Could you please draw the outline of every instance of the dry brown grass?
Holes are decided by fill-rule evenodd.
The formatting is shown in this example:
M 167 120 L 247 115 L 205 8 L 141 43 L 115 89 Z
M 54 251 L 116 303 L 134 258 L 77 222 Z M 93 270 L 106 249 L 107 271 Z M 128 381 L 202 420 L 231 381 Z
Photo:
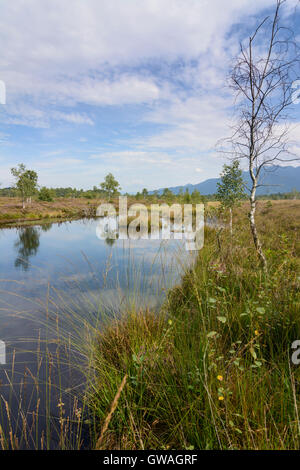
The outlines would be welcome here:
M 33 199 L 31 204 L 27 204 L 25 209 L 22 208 L 22 198 L 0 197 L 0 226 L 12 226 L 24 224 L 30 224 L 39 221 L 51 219 L 65 220 L 69 219 L 80 218 L 88 216 L 95 216 L 97 207 L 103 202 L 107 202 L 107 200 L 99 199 L 94 199 L 88 200 L 85 198 L 58 198 L 52 202 L 46 202 Z M 161 200 L 153 201 L 147 198 L 138 200 L 134 197 L 127 197 L 128 207 L 135 203 L 145 204 L 148 208 L 152 203 L 161 204 L 165 201 Z M 115 198 L 112 202 L 118 211 L 118 198 Z M 211 207 L 218 206 L 218 202 L 214 202 L 207 204 Z
M 22 202 L 20 198 L 6 198 L 2 197 L 0 200 L 0 224 L 5 225 L 10 225 L 19 223 L 45 219 L 66 219 L 76 217 L 90 216 L 95 214 L 96 207 L 100 204 L 101 200 L 88 200 L 84 198 L 73 199 L 67 198 L 56 199 L 54 202 L 46 202 L 33 199 L 31 204 L 26 204 L 26 208 L 22 210 Z

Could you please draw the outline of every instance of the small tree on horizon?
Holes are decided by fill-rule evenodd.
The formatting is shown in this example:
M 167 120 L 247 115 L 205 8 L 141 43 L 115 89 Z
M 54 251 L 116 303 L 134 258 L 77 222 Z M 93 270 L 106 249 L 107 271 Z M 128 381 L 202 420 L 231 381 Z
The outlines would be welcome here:
M 149 195 L 148 191 L 145 187 L 142 191 L 142 194 L 143 198 L 147 198 Z
M 171 202 L 174 196 L 173 192 L 168 188 L 166 188 L 163 190 L 162 197 L 163 199 L 170 202 L 170 200 Z
M 222 172 L 220 176 L 221 178 L 221 182 L 217 183 L 218 188 L 216 195 L 217 200 L 220 201 L 222 207 L 229 210 L 230 218 L 229 224 L 231 236 L 233 231 L 233 211 L 234 207 L 238 205 L 239 201 L 245 196 L 244 187 L 244 183 L 242 175 L 242 171 L 239 164 L 239 160 L 235 160 L 229 165 L 224 164 Z
M 188 189 L 189 188 L 186 188 L 183 198 L 184 203 L 186 204 L 190 204 L 192 200 L 191 195 Z
M 17 168 L 11 168 L 11 172 L 16 181 L 15 186 L 17 190 L 21 195 L 22 201 L 22 206 L 25 210 L 25 202 L 26 198 L 30 198 L 31 203 L 31 197 L 37 190 L 37 183 L 38 177 L 37 173 L 33 170 L 27 170 L 25 164 L 19 164 Z
M 103 181 L 100 185 L 101 190 L 106 194 L 109 200 L 114 196 L 118 195 L 121 188 L 118 182 L 110 172 L 105 178 L 104 183 Z
M 44 186 L 40 189 L 38 198 L 40 201 L 51 202 L 53 201 L 53 192 L 48 188 Z
M 199 203 L 203 201 L 203 199 L 200 193 L 197 189 L 194 189 L 194 190 L 191 195 L 191 199 L 193 203 Z

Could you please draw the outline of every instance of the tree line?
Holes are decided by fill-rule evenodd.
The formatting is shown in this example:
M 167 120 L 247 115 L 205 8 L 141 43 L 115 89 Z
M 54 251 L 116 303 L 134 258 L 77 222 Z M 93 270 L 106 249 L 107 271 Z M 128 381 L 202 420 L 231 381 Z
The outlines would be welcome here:
M 16 183 L 11 187 L 0 189 L 0 197 L 21 197 L 22 201 L 22 207 L 25 208 L 26 204 L 30 204 L 33 197 L 39 200 L 50 202 L 57 198 L 79 198 L 83 197 L 87 199 L 111 199 L 120 195 L 121 188 L 119 183 L 111 173 L 106 176 L 103 182 L 89 190 L 78 189 L 73 187 L 68 187 L 48 188 L 44 186 L 40 187 L 38 184 L 38 175 L 36 171 L 29 169 L 22 163 L 15 168 L 10 169 Z M 215 199 L 215 195 L 201 195 L 199 191 L 194 190 L 191 194 L 187 188 L 186 191 L 181 190 L 178 194 L 174 194 L 170 189 L 166 188 L 160 193 L 157 191 L 150 192 L 146 188 L 135 194 L 124 193 L 124 196 L 133 197 L 137 200 L 144 200 L 146 199 L 150 201 L 163 200 L 169 203 L 175 202 L 186 203 L 204 203 Z
M 66 187 L 48 188 L 44 186 L 39 187 L 38 183 L 38 174 L 33 170 L 27 170 L 24 164 L 20 164 L 17 168 L 13 168 L 11 171 L 15 179 L 14 187 L 0 188 L 0 197 L 19 197 L 21 196 L 25 207 L 26 203 L 30 203 L 33 197 L 39 200 L 44 201 L 51 202 L 59 198 L 85 198 L 89 200 L 96 199 L 110 199 L 119 195 L 121 190 L 120 185 L 111 173 L 106 176 L 104 181 L 100 183 L 99 187 L 95 186 L 91 189 L 85 190 L 72 187 Z M 209 195 L 203 195 L 196 189 L 191 192 L 187 188 L 184 192 L 183 188 L 176 194 L 166 187 L 163 191 L 149 191 L 145 188 L 135 194 L 122 193 L 129 197 L 134 197 L 137 201 L 146 200 L 153 201 L 162 200 L 168 203 L 178 202 L 183 204 L 194 203 L 206 203 L 212 201 L 222 201 L 224 198 L 224 207 L 230 208 L 232 200 L 246 200 L 248 196 L 245 191 L 240 189 L 243 187 L 241 170 L 235 161 L 230 165 L 224 165 L 223 170 L 220 176 L 222 185 L 218 184 L 217 192 Z M 258 195 L 256 199 L 281 200 L 291 200 L 300 199 L 300 192 L 294 189 L 290 192 L 284 193 L 275 193 L 264 195 Z M 225 197 L 228 199 L 225 203 Z

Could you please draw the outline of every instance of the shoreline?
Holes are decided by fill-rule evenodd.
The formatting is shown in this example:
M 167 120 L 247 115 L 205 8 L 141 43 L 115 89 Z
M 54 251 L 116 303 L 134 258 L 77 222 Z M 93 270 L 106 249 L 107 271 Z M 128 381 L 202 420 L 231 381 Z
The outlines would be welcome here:
M 21 219 L 15 222 L 2 222 L 0 219 L 0 229 L 6 229 L 19 228 L 33 226 L 40 226 L 44 225 L 57 223 L 70 222 L 87 218 L 94 218 L 93 215 L 86 216 L 82 215 L 71 217 L 56 217 L 36 219 Z
M 31 204 L 26 205 L 25 209 L 22 208 L 22 204 L 20 198 L 0 198 L 0 228 L 12 228 L 25 226 L 38 225 L 55 222 L 62 222 L 72 220 L 77 220 L 81 218 L 95 216 L 98 205 L 103 201 L 99 200 L 94 200 L 88 201 L 82 198 L 78 199 L 61 199 L 50 202 L 46 202 L 37 200 L 33 200 Z

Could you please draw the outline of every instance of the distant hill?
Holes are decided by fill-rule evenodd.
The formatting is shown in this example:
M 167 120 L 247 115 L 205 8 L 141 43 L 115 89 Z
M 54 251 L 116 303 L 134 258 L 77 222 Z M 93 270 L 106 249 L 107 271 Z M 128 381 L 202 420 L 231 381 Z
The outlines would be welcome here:
M 257 194 L 260 195 L 264 194 L 285 193 L 291 192 L 294 189 L 300 192 L 300 166 L 296 167 L 288 166 L 284 167 L 280 166 L 276 166 L 271 169 L 265 170 L 261 173 L 260 184 L 266 185 L 258 189 Z M 187 188 L 190 193 L 197 189 L 202 195 L 214 194 L 217 190 L 217 183 L 220 182 L 220 178 L 213 178 L 194 185 L 188 184 L 183 186 L 169 187 L 168 189 L 172 191 L 174 194 L 178 194 L 181 189 L 184 193 Z M 242 175 L 247 186 L 250 186 L 250 178 L 249 174 L 246 170 Z M 157 191 L 161 194 L 165 188 L 161 188 Z M 154 191 L 150 192 L 153 194 Z

